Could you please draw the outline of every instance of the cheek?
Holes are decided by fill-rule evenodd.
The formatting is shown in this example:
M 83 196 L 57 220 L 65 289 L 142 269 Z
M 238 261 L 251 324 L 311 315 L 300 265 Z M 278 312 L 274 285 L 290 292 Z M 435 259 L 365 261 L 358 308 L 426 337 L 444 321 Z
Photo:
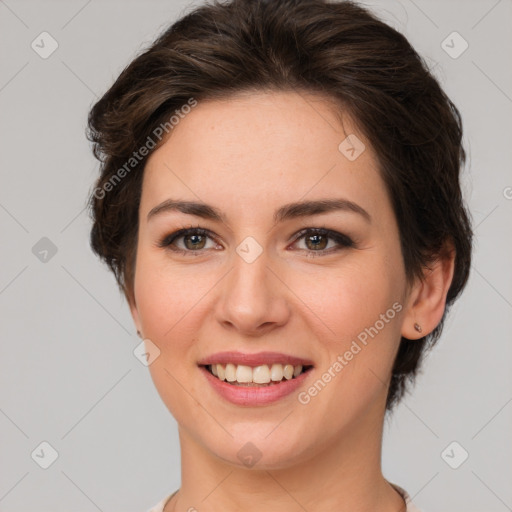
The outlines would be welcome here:
M 203 281 L 196 276 L 195 281 L 188 271 L 176 268 L 168 269 L 161 259 L 157 261 L 148 254 L 142 254 L 138 262 L 135 280 L 135 292 L 139 316 L 145 337 L 158 347 L 160 354 L 148 367 L 153 382 L 161 398 L 177 421 L 184 425 L 194 421 L 195 416 L 202 417 L 197 402 L 193 397 L 201 396 L 190 378 L 190 366 L 184 363 L 194 359 L 192 352 L 197 342 L 197 328 L 200 322 L 197 315 L 201 313 L 201 296 L 211 287 L 199 285 Z
M 337 376 L 324 397 L 324 403 L 342 404 L 347 407 L 349 401 L 355 407 L 370 400 L 382 391 L 382 383 L 390 372 L 400 339 L 400 311 L 404 308 L 400 302 L 402 281 L 401 267 L 394 258 L 384 257 L 384 252 L 374 252 L 359 260 L 354 259 L 342 267 L 328 270 L 323 268 L 306 279 L 298 275 L 290 276 L 290 286 L 308 307 L 300 308 L 308 317 L 321 353 L 321 373 L 329 371 Z
M 161 258 L 151 257 L 151 254 L 142 254 L 138 261 L 135 282 L 135 292 L 138 311 L 145 334 L 149 337 L 161 342 L 182 337 L 178 335 L 190 321 L 200 303 L 201 296 L 208 290 L 208 283 L 201 279 L 192 270 L 192 265 L 187 268 L 166 265 Z
M 327 337 L 334 341 L 342 341 L 355 336 L 363 329 L 378 320 L 380 314 L 384 314 L 400 296 L 401 284 L 401 278 L 396 265 L 388 264 L 379 254 L 373 253 L 367 255 L 359 260 L 354 260 L 338 268 L 323 268 L 305 277 L 304 273 L 294 271 L 287 274 L 287 282 L 297 295 L 311 311 L 312 319 L 317 318 L 326 330 Z

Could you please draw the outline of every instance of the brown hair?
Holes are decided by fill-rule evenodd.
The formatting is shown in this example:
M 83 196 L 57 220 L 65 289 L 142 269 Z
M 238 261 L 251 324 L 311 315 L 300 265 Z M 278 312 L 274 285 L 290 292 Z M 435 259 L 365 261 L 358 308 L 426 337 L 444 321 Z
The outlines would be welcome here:
M 422 356 L 439 338 L 448 309 L 463 290 L 469 277 L 473 232 L 460 190 L 459 173 L 465 161 L 460 114 L 405 37 L 364 8 L 351 1 L 331 3 L 326 0 L 215 0 L 197 8 L 174 23 L 125 68 L 112 86 L 90 111 L 88 137 L 93 143 L 94 154 L 101 161 L 101 174 L 89 202 L 92 219 L 91 248 L 108 264 L 127 299 L 132 300 L 140 198 L 144 165 L 148 156 L 133 155 L 151 140 L 157 148 L 163 140 L 154 141 L 157 126 L 169 126 L 169 117 L 191 100 L 223 99 L 240 92 L 271 90 L 312 92 L 331 98 L 350 115 L 378 155 L 380 171 L 388 189 L 399 227 L 402 254 L 408 283 L 421 276 L 430 263 L 442 255 L 447 243 L 452 243 L 456 253 L 454 275 L 447 297 L 444 315 L 434 331 L 416 341 L 402 338 L 392 372 L 386 407 L 391 410 L 404 394 L 408 380 L 413 381 L 421 364 Z

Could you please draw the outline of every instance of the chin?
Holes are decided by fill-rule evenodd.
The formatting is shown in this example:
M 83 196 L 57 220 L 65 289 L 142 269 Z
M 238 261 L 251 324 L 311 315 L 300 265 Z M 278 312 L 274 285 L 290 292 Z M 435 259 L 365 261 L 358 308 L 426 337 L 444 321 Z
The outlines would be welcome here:
M 270 426 L 266 424 L 258 426 L 252 424 L 250 428 L 238 428 L 239 432 L 231 438 L 226 435 L 221 442 L 214 441 L 211 437 L 205 438 L 204 446 L 214 455 L 227 464 L 252 470 L 274 470 L 288 468 L 306 460 L 304 436 L 300 436 L 298 432 L 291 433 L 285 429 L 278 433 L 279 427 L 275 422 Z M 234 429 L 228 429 L 232 434 Z

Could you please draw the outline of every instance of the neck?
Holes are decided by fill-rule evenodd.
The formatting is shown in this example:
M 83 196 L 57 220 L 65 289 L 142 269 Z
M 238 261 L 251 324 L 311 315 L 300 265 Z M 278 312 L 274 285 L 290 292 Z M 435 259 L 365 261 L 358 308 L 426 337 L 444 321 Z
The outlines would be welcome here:
M 362 418 L 356 423 L 349 425 L 331 439 L 324 439 L 322 447 L 318 445 L 305 451 L 298 447 L 301 454 L 294 464 L 286 467 L 258 469 L 258 463 L 250 469 L 226 462 L 211 453 L 189 436 L 187 432 L 180 428 L 180 439 L 182 463 L 182 484 L 178 494 L 166 505 L 165 512 L 197 510 L 208 512 L 233 512 L 241 510 L 248 512 L 267 510 L 279 510 L 283 512 L 302 510 L 310 512 L 332 510 L 339 512 L 372 512 L 405 512 L 405 504 L 402 498 L 383 477 L 381 470 L 381 450 L 384 409 L 378 406 L 371 417 Z

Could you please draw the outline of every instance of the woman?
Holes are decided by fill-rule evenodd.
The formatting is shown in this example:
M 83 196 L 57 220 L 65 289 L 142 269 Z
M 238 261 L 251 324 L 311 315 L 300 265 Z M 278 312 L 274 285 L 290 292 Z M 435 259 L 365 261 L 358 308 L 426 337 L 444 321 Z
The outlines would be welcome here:
M 405 490 L 383 478 L 380 461 L 384 417 L 399 401 L 416 374 L 425 351 L 439 338 L 446 314 L 467 283 L 471 259 L 472 233 L 458 178 L 465 159 L 460 114 L 404 37 L 356 3 L 316 0 L 255 1 L 233 0 L 201 6 L 175 23 L 127 67 L 89 113 L 89 135 L 101 164 L 101 175 L 91 196 L 93 250 L 110 266 L 128 302 L 155 386 L 179 426 L 182 477 L 180 489 L 161 500 L 152 511 L 324 510 L 398 512 L 416 510 Z

